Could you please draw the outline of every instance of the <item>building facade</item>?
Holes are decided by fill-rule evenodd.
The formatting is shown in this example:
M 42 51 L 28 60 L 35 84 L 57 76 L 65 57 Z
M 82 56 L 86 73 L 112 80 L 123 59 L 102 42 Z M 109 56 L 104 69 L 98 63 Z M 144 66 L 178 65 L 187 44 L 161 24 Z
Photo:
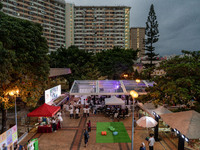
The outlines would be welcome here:
M 43 27 L 43 35 L 47 40 L 49 48 L 49 51 L 54 51 L 61 46 L 65 46 L 66 45 L 65 38 L 66 27 L 65 23 L 66 11 L 66 4 L 64 0 L 1 0 L 2 4 L 3 2 L 3 7 L 2 11 L 7 14 L 11 16 L 19 18 L 28 20 L 33 22 L 40 23 Z
M 144 56 L 145 52 L 145 45 L 144 41 L 145 37 L 145 28 L 143 27 L 133 27 L 135 28 L 130 28 L 130 48 L 134 49 L 135 50 L 140 50 L 138 54 L 138 57 L 140 57 Z
M 1 0 L 3 7 L 2 11 L 7 14 L 11 16 L 19 18 L 24 19 L 41 24 L 43 28 L 43 35 L 47 40 L 50 52 L 55 51 L 61 46 L 66 46 L 67 48 L 72 45 L 74 45 L 78 47 L 89 52 L 99 52 L 103 50 L 111 49 L 115 46 L 127 49 L 130 48 L 130 34 L 129 30 L 130 18 L 130 7 L 122 6 L 76 6 L 73 4 L 66 3 L 65 0 Z
M 130 47 L 130 41 L 129 37 L 130 37 L 129 31 L 130 15 L 130 7 L 118 6 L 74 6 L 74 45 L 78 47 L 80 48 L 78 49 L 85 49 L 86 51 L 95 53 L 104 50 L 111 49 L 115 46 L 127 49 Z

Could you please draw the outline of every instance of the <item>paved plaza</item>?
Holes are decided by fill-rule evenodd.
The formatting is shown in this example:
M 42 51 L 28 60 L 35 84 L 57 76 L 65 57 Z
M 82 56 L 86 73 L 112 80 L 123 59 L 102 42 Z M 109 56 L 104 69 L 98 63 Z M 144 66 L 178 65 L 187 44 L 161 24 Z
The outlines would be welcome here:
M 38 138 L 39 144 L 39 149 L 42 150 L 97 150 L 130 150 L 131 148 L 131 143 L 96 143 L 96 123 L 99 122 L 110 122 L 114 121 L 116 122 L 119 120 L 113 120 L 112 118 L 106 117 L 102 114 L 91 115 L 87 118 L 82 117 L 82 113 L 80 118 L 78 119 L 70 119 L 69 117 L 69 113 L 67 112 L 68 113 L 63 113 L 63 128 L 58 130 L 57 132 L 49 133 L 37 133 L 36 130 L 31 131 L 21 142 L 20 144 L 22 145 L 26 145 L 26 144 L 29 139 Z M 142 142 L 144 142 L 148 150 L 148 144 L 146 140 L 145 142 L 145 138 L 148 137 L 148 130 L 144 128 L 138 127 L 135 128 L 134 139 L 134 148 L 135 150 L 139 150 L 139 148 Z M 177 145 L 176 145 L 166 136 L 162 136 L 162 140 L 158 142 L 155 143 L 154 148 L 156 150 L 173 150 L 177 149 Z M 89 142 L 87 147 L 84 147 L 83 129 L 87 126 L 87 122 L 90 120 L 92 124 L 92 131 L 88 134 L 90 134 Z M 128 134 L 131 140 L 132 128 L 131 130 L 132 120 L 132 116 L 128 117 L 130 118 L 120 119 L 119 121 L 123 122 Z

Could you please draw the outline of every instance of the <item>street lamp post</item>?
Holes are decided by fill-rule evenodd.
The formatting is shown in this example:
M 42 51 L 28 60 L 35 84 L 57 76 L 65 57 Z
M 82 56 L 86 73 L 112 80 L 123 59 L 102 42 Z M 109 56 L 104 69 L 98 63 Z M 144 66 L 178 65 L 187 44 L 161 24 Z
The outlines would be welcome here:
M 17 127 L 17 109 L 16 100 L 19 93 L 19 90 L 15 90 L 17 91 L 12 91 L 9 93 L 11 96 L 15 96 L 15 123 Z
M 131 150 L 135 149 L 134 148 L 134 98 L 137 98 L 138 97 L 138 93 L 136 91 L 132 90 L 131 89 L 130 94 L 132 97 L 133 101 L 132 112 L 133 110 L 132 121 L 132 137 Z

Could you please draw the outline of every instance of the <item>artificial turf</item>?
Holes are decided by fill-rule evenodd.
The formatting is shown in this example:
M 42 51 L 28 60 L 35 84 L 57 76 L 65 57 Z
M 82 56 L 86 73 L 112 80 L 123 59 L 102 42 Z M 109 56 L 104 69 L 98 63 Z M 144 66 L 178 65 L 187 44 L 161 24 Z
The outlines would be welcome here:
M 131 141 L 127 132 L 125 128 L 123 123 L 121 122 L 97 122 L 96 137 L 96 143 L 130 143 Z M 115 131 L 119 132 L 118 133 L 118 135 L 113 135 L 112 131 L 109 130 L 108 127 L 111 126 L 115 128 Z M 107 135 L 101 135 L 101 131 L 106 131 L 107 133 Z

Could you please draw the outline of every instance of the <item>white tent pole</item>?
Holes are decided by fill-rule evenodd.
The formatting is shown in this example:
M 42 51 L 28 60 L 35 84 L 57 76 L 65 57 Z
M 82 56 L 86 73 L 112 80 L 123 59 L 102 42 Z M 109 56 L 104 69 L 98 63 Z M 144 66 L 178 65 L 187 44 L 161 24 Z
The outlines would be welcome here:
M 96 95 L 99 95 L 99 80 L 96 80 Z

